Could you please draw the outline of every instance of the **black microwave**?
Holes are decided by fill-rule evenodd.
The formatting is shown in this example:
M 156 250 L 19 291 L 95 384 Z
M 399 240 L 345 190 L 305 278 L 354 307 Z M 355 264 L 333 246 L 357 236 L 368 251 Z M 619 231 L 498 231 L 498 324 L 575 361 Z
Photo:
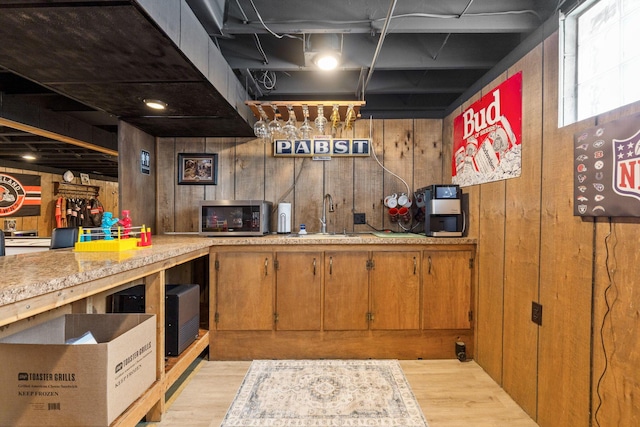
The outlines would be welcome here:
M 199 234 L 205 236 L 213 237 L 224 236 L 261 236 L 269 233 L 270 217 L 273 203 L 262 200 L 204 200 L 199 203 Z

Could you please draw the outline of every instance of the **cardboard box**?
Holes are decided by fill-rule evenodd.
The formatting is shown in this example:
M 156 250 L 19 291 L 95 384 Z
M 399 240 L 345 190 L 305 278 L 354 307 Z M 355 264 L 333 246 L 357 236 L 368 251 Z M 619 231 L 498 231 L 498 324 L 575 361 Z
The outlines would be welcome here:
M 0 426 L 108 426 L 134 401 L 144 393 L 156 379 L 156 315 L 140 314 L 69 314 L 4 338 L 0 342 Z M 66 340 L 79 337 L 89 330 L 98 343 L 75 345 L 65 344 Z

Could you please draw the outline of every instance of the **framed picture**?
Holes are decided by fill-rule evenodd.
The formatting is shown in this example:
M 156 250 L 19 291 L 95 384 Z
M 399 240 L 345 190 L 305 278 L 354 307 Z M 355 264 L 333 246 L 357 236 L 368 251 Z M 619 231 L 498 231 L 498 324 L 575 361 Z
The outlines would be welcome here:
M 90 185 L 90 179 L 89 175 L 84 173 L 80 173 L 81 183 L 84 185 Z
M 178 153 L 178 185 L 188 184 L 197 185 L 217 185 L 217 162 L 218 154 L 214 153 Z

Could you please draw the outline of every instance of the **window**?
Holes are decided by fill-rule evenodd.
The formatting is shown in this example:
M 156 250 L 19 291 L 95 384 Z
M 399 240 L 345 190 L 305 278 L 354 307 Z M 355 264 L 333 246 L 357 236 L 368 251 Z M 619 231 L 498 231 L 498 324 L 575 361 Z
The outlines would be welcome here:
M 566 125 L 607 111 L 640 100 L 640 0 L 589 0 L 584 2 L 576 9 L 560 17 L 560 85 L 561 91 L 559 111 L 559 124 Z

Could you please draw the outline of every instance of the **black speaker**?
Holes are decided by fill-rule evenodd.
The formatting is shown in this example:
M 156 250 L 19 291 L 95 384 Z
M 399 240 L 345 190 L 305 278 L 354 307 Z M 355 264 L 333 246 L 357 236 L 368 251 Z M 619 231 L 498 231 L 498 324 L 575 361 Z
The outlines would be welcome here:
M 199 291 L 199 285 L 195 284 L 179 285 L 167 284 L 165 288 L 165 356 L 177 356 L 193 342 L 198 337 L 200 316 Z M 113 313 L 145 313 L 145 285 L 138 285 L 110 295 L 107 299 L 107 311 Z
M 167 285 L 166 289 L 165 326 L 165 352 L 166 356 L 177 356 L 189 346 L 198 337 L 200 315 L 199 311 L 200 307 L 199 302 L 199 285 L 193 284 L 187 285 Z
M 466 347 L 464 342 L 458 341 L 455 344 L 455 352 L 456 356 L 460 362 L 464 362 L 467 360 L 466 355 Z

